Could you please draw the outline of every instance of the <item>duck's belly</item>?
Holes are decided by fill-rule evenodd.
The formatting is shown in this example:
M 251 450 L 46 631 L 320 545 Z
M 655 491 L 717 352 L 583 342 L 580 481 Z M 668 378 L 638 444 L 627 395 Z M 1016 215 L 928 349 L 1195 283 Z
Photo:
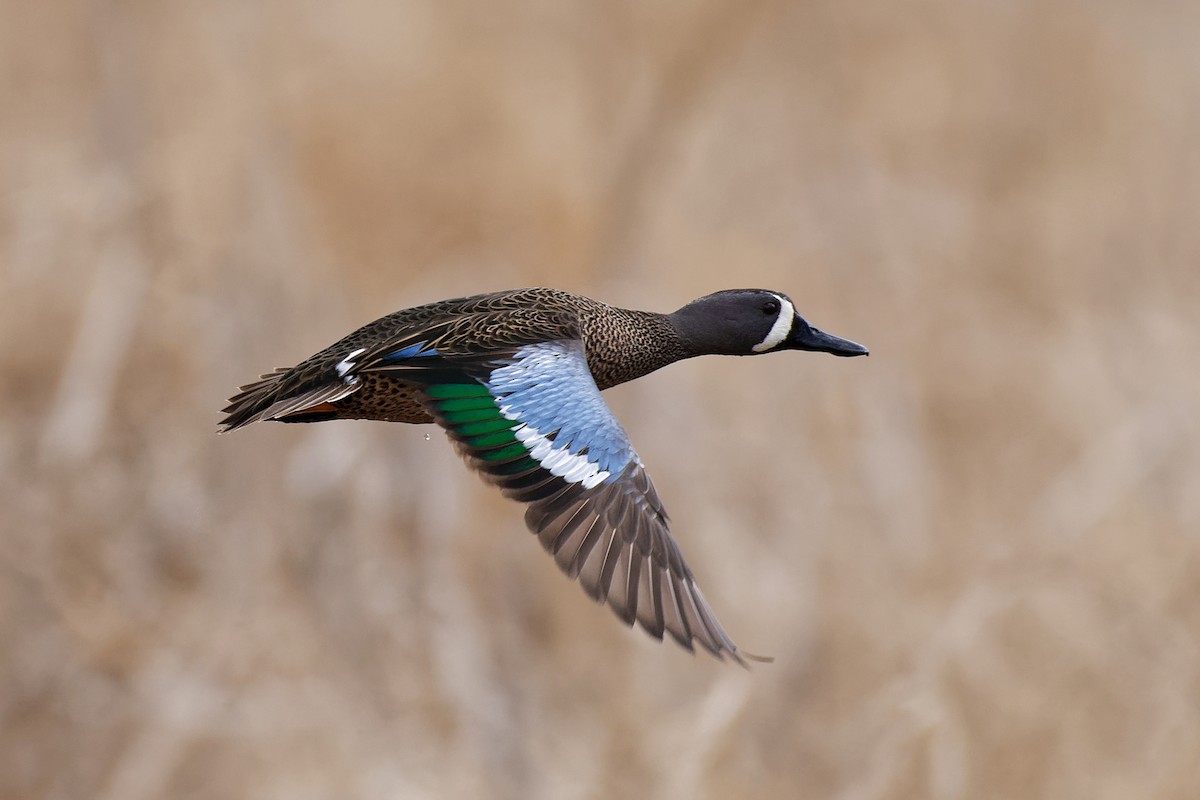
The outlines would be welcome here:
M 432 423 L 433 419 L 422 407 L 417 397 L 417 390 L 401 381 L 381 374 L 364 373 L 358 376 L 362 384 L 358 390 L 341 400 L 326 405 L 331 419 L 366 419 L 417 424 Z

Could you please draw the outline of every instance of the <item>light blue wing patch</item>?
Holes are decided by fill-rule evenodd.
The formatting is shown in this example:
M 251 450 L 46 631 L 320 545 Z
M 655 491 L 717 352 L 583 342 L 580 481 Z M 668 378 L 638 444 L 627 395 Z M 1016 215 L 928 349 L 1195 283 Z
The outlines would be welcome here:
M 616 480 L 630 462 L 640 462 L 626 434 L 604 402 L 588 369 L 582 343 L 576 340 L 540 343 L 522 346 L 509 361 L 491 372 L 486 384 L 505 418 L 517 423 L 512 433 L 530 452 L 531 457 L 552 474 L 589 489 L 601 483 Z

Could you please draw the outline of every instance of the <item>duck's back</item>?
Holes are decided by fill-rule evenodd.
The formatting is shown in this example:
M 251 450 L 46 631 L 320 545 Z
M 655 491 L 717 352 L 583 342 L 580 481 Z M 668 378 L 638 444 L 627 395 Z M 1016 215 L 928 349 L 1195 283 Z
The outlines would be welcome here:
M 514 322 L 503 327 L 510 327 L 531 311 L 546 311 L 547 328 L 543 331 L 531 331 L 532 335 L 563 335 L 573 321 L 605 304 L 584 297 L 555 289 L 532 288 L 509 290 L 439 301 L 398 311 L 380 318 L 360 328 L 298 365 L 297 370 L 310 365 L 335 364 L 349 352 L 360 347 L 371 348 L 427 331 L 433 333 L 450 324 L 453 329 L 445 343 L 456 347 L 487 346 L 489 331 L 468 324 L 468 318 L 486 316 L 496 323 L 504 323 L 510 316 Z

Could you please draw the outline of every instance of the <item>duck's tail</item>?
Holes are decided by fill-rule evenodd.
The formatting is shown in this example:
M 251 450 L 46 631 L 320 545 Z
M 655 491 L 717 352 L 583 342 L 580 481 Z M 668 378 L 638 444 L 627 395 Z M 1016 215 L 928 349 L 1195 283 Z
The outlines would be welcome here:
M 295 380 L 295 368 L 281 368 L 263 375 L 260 379 L 240 387 L 238 393 L 231 397 L 228 404 L 221 412 L 226 415 L 219 424 L 219 432 L 227 432 L 261 420 L 278 420 L 290 422 L 310 422 L 333 418 L 334 409 L 331 404 L 353 393 L 358 387 L 357 381 L 343 381 L 334 376 L 334 380 L 306 386 Z

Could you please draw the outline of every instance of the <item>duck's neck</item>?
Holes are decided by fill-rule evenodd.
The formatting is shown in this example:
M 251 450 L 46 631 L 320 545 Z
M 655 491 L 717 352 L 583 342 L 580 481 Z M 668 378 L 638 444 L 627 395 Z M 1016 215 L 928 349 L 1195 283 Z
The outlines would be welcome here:
M 674 362 L 697 354 L 686 348 L 669 315 L 610 307 L 602 313 L 592 316 L 586 325 L 584 336 L 589 368 L 600 390 L 640 377 Z

